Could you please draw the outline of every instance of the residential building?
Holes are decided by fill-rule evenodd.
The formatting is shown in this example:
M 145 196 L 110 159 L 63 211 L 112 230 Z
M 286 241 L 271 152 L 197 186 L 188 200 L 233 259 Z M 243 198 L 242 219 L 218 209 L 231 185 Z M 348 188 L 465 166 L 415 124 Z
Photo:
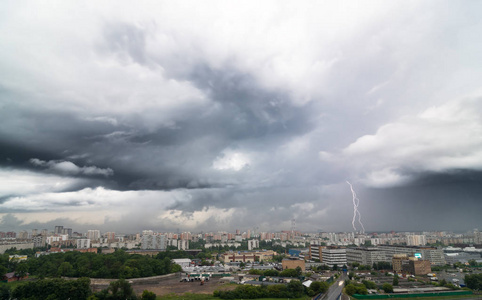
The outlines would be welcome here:
M 40 235 L 36 235 L 32 237 L 32 242 L 34 243 L 34 247 L 37 248 L 41 248 L 45 246 L 46 242 L 46 236 Z
M 101 235 L 100 230 L 88 230 L 86 237 L 92 241 L 98 241 L 100 239 Z
M 90 248 L 91 240 L 89 239 L 77 239 L 77 249 L 86 249 Z
M 72 236 L 72 228 L 63 228 L 62 230 L 62 234 L 67 235 L 70 237 Z
M 145 250 L 150 249 L 155 250 L 153 249 L 160 250 L 165 250 L 167 247 L 167 239 L 165 235 L 159 235 L 147 234 L 149 235 L 144 235 L 142 236 L 141 245 L 141 249 Z
M 55 234 L 62 234 L 63 232 L 63 226 L 55 226 L 54 233 Z
M 248 250 L 251 250 L 259 248 L 259 240 L 255 239 L 251 240 L 248 240 Z
M 424 235 L 407 235 L 406 237 L 408 246 L 425 246 L 427 243 L 426 236 Z
M 178 250 L 188 250 L 189 248 L 189 240 L 179 240 L 177 244 Z

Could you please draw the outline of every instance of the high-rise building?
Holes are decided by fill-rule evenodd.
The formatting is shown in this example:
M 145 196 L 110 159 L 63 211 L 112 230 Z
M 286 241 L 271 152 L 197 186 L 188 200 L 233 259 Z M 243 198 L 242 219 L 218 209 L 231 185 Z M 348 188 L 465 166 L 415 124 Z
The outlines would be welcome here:
M 407 242 L 406 242 L 408 246 L 424 246 L 427 244 L 426 237 L 425 235 L 408 235 L 406 236 Z
M 20 231 L 17 237 L 19 239 L 28 239 L 28 232 L 24 230 L 22 231 Z
M 54 233 L 55 234 L 62 234 L 63 232 L 63 226 L 55 226 Z
M 92 241 L 98 241 L 100 238 L 101 237 L 100 230 L 88 230 L 87 234 L 86 235 L 87 239 L 90 239 Z
M 77 248 L 80 249 L 86 249 L 90 248 L 91 240 L 89 239 L 77 239 Z
M 167 239 L 165 235 L 153 235 L 149 234 L 147 235 L 143 235 L 142 237 L 141 244 L 141 248 L 145 250 L 149 249 L 164 250 L 167 248 Z
M 183 232 L 181 235 L 180 239 L 183 240 L 191 240 L 192 236 L 190 232 Z
M 259 240 L 255 239 L 251 240 L 248 240 L 248 250 L 251 250 L 259 248 Z
M 178 250 L 188 250 L 189 248 L 189 240 L 179 240 L 177 244 Z
M 46 236 L 40 235 L 36 235 L 32 237 L 32 242 L 34 243 L 34 247 L 36 248 L 40 248 L 45 247 L 46 241 Z
M 477 229 L 475 229 L 474 232 L 474 244 L 482 244 L 482 232 L 478 232 L 480 231 Z
M 115 241 L 116 235 L 115 237 L 115 232 L 108 232 L 104 234 L 104 237 L 109 241 Z
M 62 230 L 62 234 L 65 234 L 69 236 L 70 238 L 72 235 L 72 228 L 63 228 Z

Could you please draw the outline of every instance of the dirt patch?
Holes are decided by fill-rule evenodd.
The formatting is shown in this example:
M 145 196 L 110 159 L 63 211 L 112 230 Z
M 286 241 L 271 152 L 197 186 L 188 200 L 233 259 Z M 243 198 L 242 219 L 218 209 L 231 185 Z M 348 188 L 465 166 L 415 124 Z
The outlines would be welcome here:
M 222 282 L 221 283 L 219 278 L 213 278 L 207 282 L 203 283 L 205 284 L 201 286 L 199 281 L 189 282 L 180 282 L 180 278 L 172 278 L 174 279 L 165 280 L 160 282 L 156 284 L 150 284 L 134 285 L 132 286 L 134 290 L 137 294 L 141 294 L 145 290 L 151 291 L 160 296 L 170 294 L 182 294 L 186 293 L 207 294 L 212 294 L 216 290 L 233 290 L 237 285 L 227 285 Z

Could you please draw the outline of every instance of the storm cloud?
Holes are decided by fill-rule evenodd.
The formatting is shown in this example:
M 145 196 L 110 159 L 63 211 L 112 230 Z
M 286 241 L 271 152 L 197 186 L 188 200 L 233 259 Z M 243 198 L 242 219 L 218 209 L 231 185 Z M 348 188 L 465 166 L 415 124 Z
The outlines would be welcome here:
M 482 209 L 480 193 L 482 165 L 482 56 L 480 5 L 471 1 L 445 2 L 368 1 L 360 3 L 278 1 L 231 3 L 222 1 L 161 3 L 151 0 L 138 5 L 121 1 L 99 4 L 4 2 L 0 11 L 0 181 L 0 230 L 51 226 L 54 222 L 82 230 L 95 228 L 131 232 L 149 228 L 157 230 L 209 230 L 259 227 L 264 230 L 289 229 L 293 217 L 300 230 L 351 230 L 351 194 L 345 180 L 352 182 L 360 199 L 360 208 L 367 231 L 443 229 L 466 230 L 482 225 L 474 212 Z

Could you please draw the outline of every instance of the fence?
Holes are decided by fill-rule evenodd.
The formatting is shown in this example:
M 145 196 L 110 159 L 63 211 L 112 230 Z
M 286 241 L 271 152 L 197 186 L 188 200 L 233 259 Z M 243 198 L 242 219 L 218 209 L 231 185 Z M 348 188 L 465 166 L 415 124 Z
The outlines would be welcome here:
M 396 294 L 374 295 L 364 295 L 356 294 L 352 295 L 353 298 L 358 299 L 384 299 L 405 298 L 428 297 L 433 297 L 454 296 L 467 295 L 471 295 L 474 293 L 471 291 L 459 291 L 455 292 L 449 292 L 427 293 L 405 294 Z

